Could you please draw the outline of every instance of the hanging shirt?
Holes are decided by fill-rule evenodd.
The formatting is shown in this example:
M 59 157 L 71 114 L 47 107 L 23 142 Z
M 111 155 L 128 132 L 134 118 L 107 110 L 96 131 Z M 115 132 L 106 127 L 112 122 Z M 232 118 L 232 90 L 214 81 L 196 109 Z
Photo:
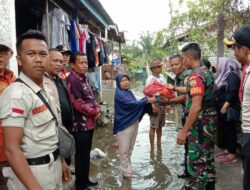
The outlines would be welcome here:
M 88 31 L 84 25 L 78 24 L 79 32 L 80 32 L 79 45 L 79 50 L 84 53 L 86 54 L 86 47 L 87 39 L 88 41 L 90 37 Z
M 90 33 L 89 32 L 90 38 L 87 42 L 87 53 L 88 63 L 88 67 L 91 68 L 95 67 L 96 58 L 95 55 L 95 39 L 94 35 L 93 35 Z
M 75 22 L 76 21 L 70 20 L 71 26 L 71 31 L 72 37 L 70 42 L 71 46 L 71 50 L 73 53 L 79 51 L 79 40 L 80 36 L 78 28 Z
M 64 45 L 68 47 L 69 45 L 69 38 L 68 33 L 70 29 L 70 22 L 68 16 L 63 10 L 58 8 L 54 8 L 50 13 L 49 11 L 49 21 L 50 29 L 48 32 L 47 29 L 48 26 L 46 14 L 43 16 L 42 23 L 42 33 L 50 37 L 50 42 L 49 47 L 55 48 L 58 45 Z

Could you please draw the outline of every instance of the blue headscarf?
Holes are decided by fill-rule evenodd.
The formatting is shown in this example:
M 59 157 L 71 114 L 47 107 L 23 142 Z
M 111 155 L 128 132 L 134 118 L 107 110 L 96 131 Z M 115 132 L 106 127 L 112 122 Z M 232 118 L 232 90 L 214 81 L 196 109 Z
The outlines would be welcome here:
M 136 99 L 131 90 L 127 89 L 123 89 L 120 87 L 120 83 L 121 79 L 125 76 L 129 79 L 128 75 L 120 74 L 116 76 L 116 89 L 114 101 L 115 105 L 114 104 L 115 108 L 114 125 L 113 132 L 115 134 L 127 128 L 139 119 L 143 113 L 144 109 L 147 104 L 147 98 L 145 97 L 138 101 Z

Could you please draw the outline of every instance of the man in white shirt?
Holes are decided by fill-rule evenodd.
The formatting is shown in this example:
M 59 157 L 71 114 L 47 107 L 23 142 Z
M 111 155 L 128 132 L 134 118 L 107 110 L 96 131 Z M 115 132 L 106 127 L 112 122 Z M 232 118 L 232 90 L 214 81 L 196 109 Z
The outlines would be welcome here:
M 242 143 L 243 165 L 244 173 L 243 180 L 243 184 L 244 190 L 249 190 L 250 188 L 250 133 L 250 76 L 249 78 L 250 69 L 250 26 L 244 26 L 246 27 L 242 27 L 237 31 L 235 33 L 230 39 L 225 39 L 224 42 L 226 45 L 230 45 L 233 48 L 236 59 L 243 65 L 247 65 L 246 72 L 246 76 L 244 77 L 243 86 L 243 91 L 242 112 L 242 128 L 243 132 L 242 139 Z

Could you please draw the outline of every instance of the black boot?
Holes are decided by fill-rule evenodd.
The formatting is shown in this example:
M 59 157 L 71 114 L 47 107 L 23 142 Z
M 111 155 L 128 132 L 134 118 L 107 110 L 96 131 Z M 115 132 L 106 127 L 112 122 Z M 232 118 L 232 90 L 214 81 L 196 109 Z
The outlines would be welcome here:
M 213 180 L 212 182 L 208 182 L 207 187 L 206 185 L 206 190 L 215 190 L 215 182 Z

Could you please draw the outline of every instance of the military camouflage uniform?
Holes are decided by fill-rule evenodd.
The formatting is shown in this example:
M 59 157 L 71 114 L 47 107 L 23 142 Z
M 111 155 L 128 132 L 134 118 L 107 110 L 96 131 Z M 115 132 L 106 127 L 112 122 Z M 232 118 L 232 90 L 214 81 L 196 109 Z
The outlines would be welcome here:
M 190 76 L 191 70 L 186 70 L 185 67 L 182 71 L 182 73 L 178 76 L 175 77 L 175 86 L 179 87 L 181 86 L 185 86 L 187 85 L 187 81 L 189 74 Z M 187 139 L 184 145 L 184 174 L 182 175 L 188 174 L 187 165 L 188 148 L 188 141 Z M 181 106 L 181 114 L 182 126 L 184 126 L 186 119 L 186 107 L 185 103 L 182 103 Z M 177 92 L 177 95 L 180 96 L 184 95 L 184 94 Z
M 192 97 L 198 95 L 203 95 L 203 100 L 201 110 L 198 117 L 195 122 L 190 131 L 188 138 L 189 145 L 188 150 L 188 171 L 191 176 L 190 189 L 201 190 L 206 189 L 208 182 L 215 182 L 215 171 L 214 152 L 214 148 L 216 128 L 216 122 L 217 118 L 216 113 L 214 106 L 215 100 L 213 93 L 213 83 L 214 83 L 212 75 L 205 67 L 198 67 L 193 69 L 189 77 L 187 84 L 188 97 L 187 106 L 187 110 L 190 110 L 192 103 Z
M 176 87 L 185 86 L 187 85 L 187 81 L 189 74 L 190 76 L 191 71 L 189 70 L 183 69 L 181 74 L 180 75 L 175 77 L 175 85 Z M 186 114 L 185 116 L 186 110 L 186 106 L 184 102 L 182 105 L 182 110 L 181 115 L 182 123 L 184 126 L 185 122 Z M 177 92 L 178 97 L 179 96 L 184 95 L 181 93 Z

